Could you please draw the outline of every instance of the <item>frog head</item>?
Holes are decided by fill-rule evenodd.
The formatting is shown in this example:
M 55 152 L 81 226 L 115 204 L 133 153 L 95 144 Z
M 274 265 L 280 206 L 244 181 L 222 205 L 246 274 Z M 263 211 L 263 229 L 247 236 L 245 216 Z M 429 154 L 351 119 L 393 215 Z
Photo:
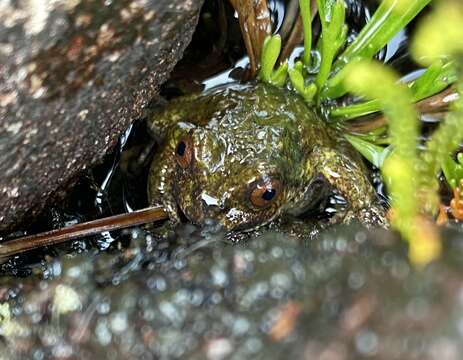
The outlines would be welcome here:
M 313 148 L 323 145 L 326 141 L 326 135 L 316 114 L 298 96 L 288 96 L 288 92 L 263 84 L 220 87 L 198 95 L 178 98 L 153 115 L 150 126 L 156 134 L 165 129 L 162 138 L 161 151 L 152 164 L 150 176 L 149 195 L 152 203 L 161 203 L 177 220 L 183 213 L 189 221 L 201 225 L 211 220 L 222 225 L 227 230 L 247 231 L 266 224 L 282 213 L 297 216 L 306 210 L 309 201 L 307 197 L 310 181 L 314 174 L 316 162 L 308 158 Z
M 263 126 L 250 128 L 241 127 L 231 133 L 231 128 L 223 129 L 191 126 L 180 136 L 175 148 L 175 165 L 173 194 L 177 207 L 191 222 L 202 225 L 212 222 L 218 223 L 228 230 L 250 230 L 267 223 L 277 216 L 286 200 L 284 175 L 277 159 L 279 139 L 279 132 L 275 127 Z

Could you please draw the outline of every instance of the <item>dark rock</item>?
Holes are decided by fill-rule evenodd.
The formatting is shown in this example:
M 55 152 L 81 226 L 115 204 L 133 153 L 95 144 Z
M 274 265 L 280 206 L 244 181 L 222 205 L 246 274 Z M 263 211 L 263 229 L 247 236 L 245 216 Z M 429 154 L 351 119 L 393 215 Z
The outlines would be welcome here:
M 415 268 L 408 262 L 406 244 L 389 231 L 370 232 L 350 226 L 324 235 L 322 239 L 312 241 L 306 246 L 279 234 L 270 233 L 238 246 L 224 245 L 220 236 L 212 234 L 199 238 L 189 231 L 185 231 L 180 246 L 158 242 L 138 231 L 129 232 L 132 244 L 121 253 L 109 253 L 93 256 L 89 253 L 42 263 L 42 267 L 26 279 L 0 277 L 0 314 L 4 319 L 0 327 L 6 346 L 0 349 L 0 357 L 11 359 L 43 358 L 148 359 L 329 359 L 346 360 L 376 359 L 381 360 L 402 359 L 459 360 L 463 351 L 462 335 L 463 309 L 463 247 L 460 231 L 444 231 L 444 251 L 440 259 L 422 269 Z
M 119 136 L 133 120 L 141 116 L 144 106 L 157 95 L 160 85 L 165 81 L 189 42 L 197 21 L 202 0 L 97 0 L 50 1 L 38 0 L 6 0 L 0 6 L 0 231 L 6 231 L 16 224 L 36 215 L 49 201 L 59 199 L 79 173 L 97 163 L 115 144 Z

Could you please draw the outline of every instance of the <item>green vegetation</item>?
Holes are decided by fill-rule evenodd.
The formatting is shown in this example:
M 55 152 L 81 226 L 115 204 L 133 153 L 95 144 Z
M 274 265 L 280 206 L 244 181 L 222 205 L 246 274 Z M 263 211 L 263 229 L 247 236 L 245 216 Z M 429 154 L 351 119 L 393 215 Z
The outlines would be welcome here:
M 317 0 L 322 31 L 316 46 L 312 49 L 312 26 L 309 0 L 300 0 L 305 39 L 303 57 L 288 72 L 291 86 L 310 104 L 322 107 L 331 119 L 345 121 L 382 111 L 388 121 L 387 126 L 365 135 L 345 133 L 346 137 L 357 150 L 382 171 L 383 177 L 388 187 L 392 203 L 392 224 L 410 244 L 410 258 L 417 264 L 425 264 L 439 255 L 440 245 L 433 231 L 424 232 L 424 228 L 428 229 L 429 219 L 437 214 L 439 208 L 438 177 L 442 170 L 450 186 L 454 189 L 463 178 L 463 154 L 457 155 L 457 162 L 452 158 L 463 138 L 463 28 L 463 3 L 450 0 L 439 2 L 431 13 L 419 26 L 411 47 L 414 59 L 426 68 L 415 80 L 405 83 L 394 70 L 372 59 L 396 34 L 408 24 L 429 4 L 431 0 L 383 0 L 371 19 L 354 41 L 346 45 L 345 4 L 343 0 Z M 418 151 L 420 127 L 417 110 L 413 104 L 441 92 L 453 84 L 461 97 L 452 105 L 452 110 L 424 146 L 426 150 Z M 286 63 L 274 70 L 282 42 L 277 35 L 266 41 L 262 62 L 261 78 L 273 84 L 285 85 L 282 73 Z M 340 98 L 348 93 L 358 96 L 359 101 L 345 106 L 333 106 L 333 100 Z
M 450 61 L 445 62 L 439 58 L 422 74 L 415 80 L 407 84 L 412 91 L 414 103 L 438 93 L 446 88 L 457 80 L 454 63 Z M 330 116 L 346 120 L 354 119 L 363 116 L 371 114 L 382 110 L 381 109 L 380 101 L 373 100 L 351 105 L 331 109 Z
M 417 190 L 420 177 L 420 168 L 418 164 L 417 144 L 418 130 L 417 114 L 413 105 L 413 95 L 408 87 L 399 83 L 399 78 L 391 69 L 378 63 L 364 60 L 350 64 L 343 85 L 355 94 L 376 101 L 389 120 L 389 131 L 392 151 L 387 158 L 382 157 L 382 161 L 379 165 L 386 181 L 390 192 L 394 214 L 392 218 L 392 223 L 403 235 L 406 240 L 413 241 L 415 230 L 413 224 L 419 213 L 418 204 L 420 200 Z M 366 150 L 361 150 L 363 145 L 353 142 L 354 146 L 360 149 L 363 154 Z M 381 156 L 385 152 L 379 146 L 377 156 Z M 365 146 L 371 151 L 370 145 Z M 352 142 L 352 137 L 347 138 Z M 380 82 L 381 87 L 377 86 Z
M 276 35 L 271 37 L 267 37 L 264 42 L 263 46 L 261 63 L 261 67 L 260 71 L 259 76 L 262 80 L 273 85 L 281 87 L 286 82 L 288 66 L 286 62 L 275 69 L 276 64 L 278 60 L 281 50 L 281 37 L 278 35 Z
M 454 161 L 452 157 L 448 154 L 442 165 L 442 169 L 445 176 L 450 186 L 454 189 L 458 186 L 463 178 L 463 153 L 457 153 L 457 161 Z

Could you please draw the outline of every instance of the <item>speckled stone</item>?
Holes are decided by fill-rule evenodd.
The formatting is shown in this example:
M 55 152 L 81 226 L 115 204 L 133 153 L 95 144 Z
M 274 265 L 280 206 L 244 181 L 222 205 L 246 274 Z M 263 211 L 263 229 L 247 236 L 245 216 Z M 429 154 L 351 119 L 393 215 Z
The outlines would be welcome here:
M 145 359 L 242 360 L 250 359 L 339 360 L 461 360 L 463 351 L 463 248 L 461 229 L 443 230 L 443 253 L 441 258 L 423 268 L 415 268 L 408 262 L 406 244 L 393 233 L 384 230 L 372 232 L 352 226 L 343 226 L 307 243 L 292 240 L 281 234 L 268 233 L 236 246 L 225 244 L 220 234 L 185 232 L 177 239 L 181 244 L 168 247 L 172 242 L 153 241 L 151 235 L 135 230 L 128 233 L 131 245 L 122 252 L 88 253 L 45 260 L 28 278 L 0 277 L 1 359 L 106 359 L 110 360 Z
M 116 144 L 118 137 L 132 121 L 141 115 L 144 107 L 158 92 L 159 86 L 165 81 L 189 42 L 197 22 L 202 0 L 71 0 L 3 0 L 0 6 L 0 233 L 36 215 L 49 202 L 61 198 L 66 189 L 83 170 L 96 164 Z

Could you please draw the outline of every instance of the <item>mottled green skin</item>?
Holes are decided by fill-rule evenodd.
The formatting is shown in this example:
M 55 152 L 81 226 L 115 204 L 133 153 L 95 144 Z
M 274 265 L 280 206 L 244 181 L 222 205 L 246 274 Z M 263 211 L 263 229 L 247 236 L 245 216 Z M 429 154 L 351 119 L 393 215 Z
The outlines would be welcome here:
M 367 177 L 361 160 L 358 155 L 336 130 L 329 128 L 296 94 L 264 84 L 251 84 L 216 89 L 203 94 L 176 99 L 151 117 L 151 129 L 161 138 L 162 147 L 153 160 L 150 171 L 149 190 L 150 203 L 165 206 L 174 222 L 179 219 L 179 207 L 191 222 L 203 225 L 207 219 L 216 220 L 228 230 L 249 230 L 268 223 L 281 214 L 296 216 L 304 213 L 320 200 L 329 186 L 319 186 L 326 180 L 343 195 L 350 204 L 351 217 L 355 217 L 367 224 L 382 223 L 382 210 L 377 207 L 373 215 L 368 209 L 377 202 L 376 195 Z M 250 202 L 250 183 L 269 177 L 279 179 L 283 185 L 281 193 L 270 207 L 261 210 Z M 194 145 L 194 157 L 190 168 L 184 170 L 176 163 L 175 148 L 180 139 L 190 132 Z

